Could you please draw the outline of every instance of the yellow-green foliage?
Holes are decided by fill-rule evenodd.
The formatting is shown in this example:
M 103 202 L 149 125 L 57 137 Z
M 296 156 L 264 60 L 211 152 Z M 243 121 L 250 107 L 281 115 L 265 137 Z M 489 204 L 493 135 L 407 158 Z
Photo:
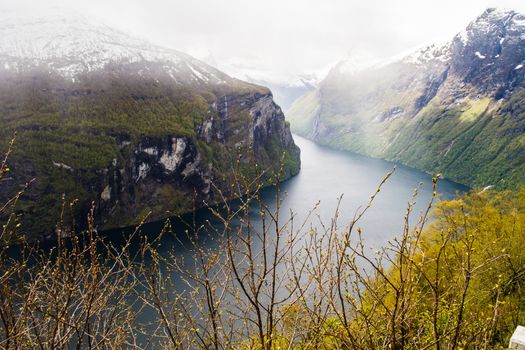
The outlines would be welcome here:
M 463 112 L 460 117 L 460 121 L 465 122 L 474 122 L 487 108 L 489 104 L 491 99 L 488 97 L 477 100 L 469 100 L 467 104 L 467 108 Z
M 440 203 L 435 211 L 436 220 L 426 232 L 421 243 L 421 249 L 417 256 L 422 264 L 426 274 L 441 281 L 441 289 L 440 300 L 443 306 L 439 316 L 444 321 L 441 325 L 443 333 L 451 320 L 446 315 L 456 315 L 461 295 L 466 286 L 466 273 L 470 264 L 470 279 L 465 301 L 465 325 L 462 334 L 462 347 L 472 347 L 476 341 L 480 344 L 486 342 L 491 346 L 497 347 L 506 344 L 517 323 L 522 324 L 525 320 L 525 305 L 521 288 L 525 278 L 525 252 L 523 248 L 525 237 L 525 189 L 518 192 L 488 192 L 468 195 L 455 200 Z M 425 282 L 417 285 L 422 297 L 426 302 L 420 303 L 419 315 L 429 312 L 431 303 L 425 289 Z M 446 243 L 440 269 L 436 264 L 439 248 Z M 475 337 L 475 331 L 485 335 L 487 339 Z M 475 339 L 468 339 L 467 333 Z
M 454 200 L 440 202 L 434 209 L 432 223 L 420 234 L 416 232 L 407 235 L 407 244 L 400 250 L 393 249 L 396 253 L 387 270 L 374 273 L 359 287 L 361 297 L 348 292 L 344 302 L 350 320 L 348 329 L 344 327 L 339 317 L 328 314 L 321 326 L 313 320 L 320 315 L 314 313 L 315 307 L 291 305 L 287 311 L 279 336 L 288 339 L 294 349 L 420 349 L 424 348 L 459 349 L 504 349 L 515 327 L 525 322 L 525 300 L 522 288 L 525 278 L 525 188 L 518 192 L 499 192 L 489 191 L 464 195 Z
M 405 349 L 421 349 L 439 341 L 442 348 L 481 349 L 501 349 L 505 347 L 514 328 L 525 321 L 525 305 L 521 288 L 525 278 L 525 252 L 522 247 L 525 236 L 525 190 L 518 193 L 506 192 L 490 192 L 469 194 L 455 200 L 440 202 L 434 212 L 435 221 L 417 239 L 409 244 L 402 263 L 399 256 L 386 275 L 392 285 L 386 284 L 386 278 L 377 276 L 376 284 L 366 292 L 362 302 L 365 318 L 358 315 L 355 319 L 354 333 L 366 328 L 373 331 L 374 347 L 379 348 L 382 343 L 391 341 L 392 333 L 387 331 L 395 322 L 399 322 L 397 332 L 397 346 L 403 341 Z M 396 289 L 403 294 L 402 304 L 396 296 Z M 393 322 L 392 313 L 397 307 L 399 313 Z M 371 319 L 374 323 L 371 327 L 366 325 Z

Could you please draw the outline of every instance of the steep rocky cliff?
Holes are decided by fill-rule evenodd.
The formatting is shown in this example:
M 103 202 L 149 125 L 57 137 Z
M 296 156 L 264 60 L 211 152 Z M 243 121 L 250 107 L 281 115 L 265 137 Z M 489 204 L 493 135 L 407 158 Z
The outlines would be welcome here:
M 3 150 L 16 130 L 16 145 L 10 160 L 10 174 L 0 185 L 0 202 L 8 198 L 31 180 L 35 179 L 22 196 L 17 208 L 19 213 L 25 216 L 23 229 L 34 239 L 51 236 L 65 204 L 64 219 L 81 230 L 85 225 L 85 217 L 93 202 L 98 228 L 110 228 L 136 224 L 150 211 L 149 221 L 192 210 L 194 201 L 197 207 L 220 200 L 216 188 L 229 195 L 230 174 L 240 151 L 242 164 L 254 160 L 263 169 L 276 169 L 284 153 L 284 179 L 298 173 L 300 165 L 299 155 L 281 110 L 274 102 L 269 89 L 234 79 L 215 69 L 182 53 L 151 45 L 80 16 L 59 17 L 5 19 L 0 26 L 0 133 Z
M 331 146 L 396 161 L 428 171 L 442 173 L 448 178 L 473 186 L 495 185 L 501 188 L 515 187 L 525 183 L 525 147 L 523 143 L 525 115 L 525 16 L 513 11 L 488 9 L 462 32 L 446 43 L 423 48 L 409 55 L 355 70 L 348 62 L 343 61 L 332 70 L 317 90 L 301 97 L 287 113 L 293 129 L 297 133 Z

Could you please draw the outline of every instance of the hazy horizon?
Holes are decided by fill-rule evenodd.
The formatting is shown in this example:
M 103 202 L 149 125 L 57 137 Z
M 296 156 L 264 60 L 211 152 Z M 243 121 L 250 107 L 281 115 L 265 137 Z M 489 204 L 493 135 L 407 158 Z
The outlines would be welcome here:
M 294 0 L 283 3 L 273 0 L 262 3 L 253 1 L 227 0 L 220 2 L 197 0 L 191 2 L 154 0 L 148 2 L 116 0 L 110 3 L 99 0 L 87 2 L 64 0 L 43 0 L 36 5 L 26 0 L 19 1 L 15 4 L 5 0 L 0 0 L 0 9 L 10 9 L 22 14 L 26 11 L 51 7 L 68 9 L 100 18 L 109 25 L 157 44 L 182 51 L 211 64 L 237 78 L 260 80 L 276 83 L 291 83 L 301 75 L 314 75 L 318 78 L 323 78 L 330 68 L 344 57 L 354 52 L 363 52 L 378 59 L 384 59 L 426 44 L 448 40 L 489 7 L 505 8 L 525 12 L 525 2 L 513 0 L 498 1 L 482 0 L 427 2 L 404 0 L 395 4 L 386 0 L 378 0 L 365 3 L 337 0 L 326 2 L 311 0 L 304 1 Z

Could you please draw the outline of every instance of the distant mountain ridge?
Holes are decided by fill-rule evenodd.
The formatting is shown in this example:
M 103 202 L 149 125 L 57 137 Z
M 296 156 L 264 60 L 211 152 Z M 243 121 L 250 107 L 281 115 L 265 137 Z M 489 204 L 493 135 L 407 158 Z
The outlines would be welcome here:
M 145 40 L 134 37 L 113 28 L 102 22 L 78 13 L 55 9 L 42 13 L 29 12 L 23 15 L 8 12 L 0 14 L 0 66 L 12 70 L 23 69 L 24 65 L 50 68 L 66 77 L 72 77 L 78 74 L 102 69 L 107 63 L 134 63 L 146 61 L 161 62 L 166 64 L 167 73 L 181 81 L 206 84 L 210 83 L 225 84 L 234 80 L 216 69 L 184 53 L 152 44 Z
M 192 210 L 195 198 L 197 207 L 220 200 L 222 195 L 231 196 L 231 172 L 241 150 L 241 167 L 246 167 L 250 160 L 257 161 L 261 169 L 278 169 L 277 159 L 285 158 L 283 180 L 299 172 L 299 150 L 294 142 L 281 110 L 267 88 L 235 79 L 186 54 L 157 46 L 123 33 L 82 15 L 54 11 L 27 17 L 14 17 L 7 13 L 0 13 L 0 145 L 4 150 L 13 133 L 17 132 L 16 146 L 10 160 L 11 176 L 0 183 L 0 203 L 14 194 L 29 180 L 36 178 L 20 200 L 18 210 L 25 216 L 23 229 L 34 239 L 51 236 L 60 216 L 63 193 L 66 204 L 78 199 L 72 211 L 66 213 L 66 222 L 80 229 L 85 226 L 85 218 L 93 201 L 98 228 L 111 228 L 136 224 L 149 213 L 148 220 L 155 220 Z
M 523 145 L 525 114 L 524 66 L 525 62 L 525 16 L 510 10 L 488 9 L 449 42 L 420 49 L 409 55 L 382 63 L 376 63 L 359 70 L 344 69 L 345 61 L 338 64 L 320 84 L 318 89 L 299 98 L 287 114 L 294 132 L 330 146 L 399 162 L 431 172 L 440 172 L 449 178 L 468 185 L 477 186 L 495 185 L 504 188 L 525 184 L 525 149 Z

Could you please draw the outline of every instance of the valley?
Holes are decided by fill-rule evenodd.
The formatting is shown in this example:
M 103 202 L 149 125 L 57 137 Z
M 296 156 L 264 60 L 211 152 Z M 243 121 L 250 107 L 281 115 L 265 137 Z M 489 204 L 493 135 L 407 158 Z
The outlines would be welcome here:
M 525 317 L 525 252 L 525 7 L 519 1 L 509 0 L 516 10 L 494 8 L 491 0 L 476 3 L 385 1 L 370 3 L 303 1 L 253 3 L 233 1 L 108 1 L 44 0 L 40 3 L 22 1 L 0 5 L 0 223 L 0 349 L 126 349 L 223 350 L 442 349 L 519 350 Z M 420 44 L 443 36 L 448 38 L 430 45 Z

